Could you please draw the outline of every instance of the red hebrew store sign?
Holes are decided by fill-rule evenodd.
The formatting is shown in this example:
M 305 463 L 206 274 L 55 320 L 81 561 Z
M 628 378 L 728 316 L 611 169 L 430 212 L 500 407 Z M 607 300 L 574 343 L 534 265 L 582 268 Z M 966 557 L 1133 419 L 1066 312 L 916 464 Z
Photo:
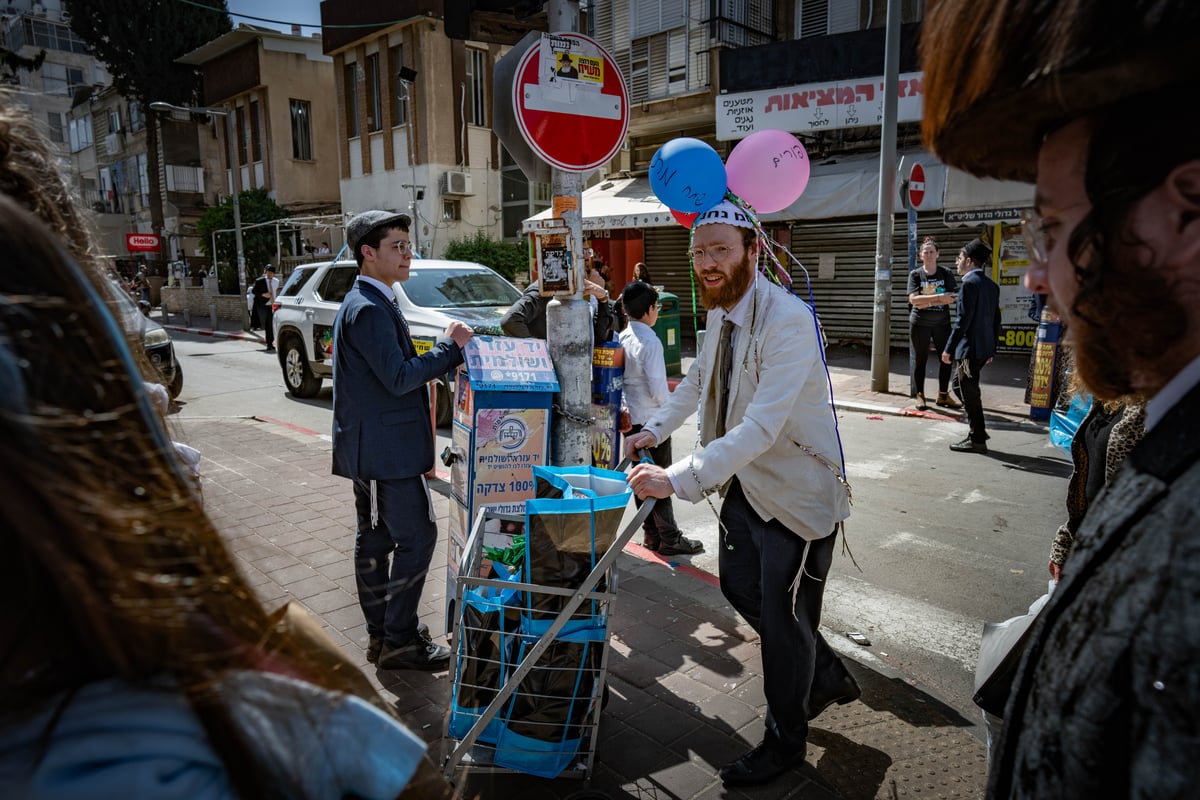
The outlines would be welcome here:
M 155 234 L 126 234 L 126 243 L 128 252 L 156 252 L 160 249 L 161 245 L 160 237 Z

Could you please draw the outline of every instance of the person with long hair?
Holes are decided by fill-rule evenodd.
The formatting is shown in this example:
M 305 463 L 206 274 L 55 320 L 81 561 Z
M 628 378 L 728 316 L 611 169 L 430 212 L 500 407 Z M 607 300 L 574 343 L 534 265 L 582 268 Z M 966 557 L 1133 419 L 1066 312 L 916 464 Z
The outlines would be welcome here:
M 203 506 L 193 476 L 173 445 L 130 341 L 110 306 L 113 287 L 88 258 L 92 245 L 77 206 L 51 162 L 38 159 L 46 143 L 20 114 L 0 108 L 0 246 L 7 255 L 0 273 L 0 531 L 5 556 L 0 577 L 0 784 L 11 797 L 52 798 L 68 796 L 316 798 L 352 796 L 379 798 L 444 796 L 448 788 L 424 756 L 425 744 L 393 718 L 359 672 L 267 611 L 242 577 Z

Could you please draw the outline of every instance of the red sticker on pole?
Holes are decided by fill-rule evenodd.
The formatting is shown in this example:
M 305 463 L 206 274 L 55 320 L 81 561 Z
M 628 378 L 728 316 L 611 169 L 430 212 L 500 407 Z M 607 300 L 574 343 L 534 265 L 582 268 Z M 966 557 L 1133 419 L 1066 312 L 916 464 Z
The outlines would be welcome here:
M 918 208 L 921 204 L 925 196 L 925 173 L 921 163 L 915 163 L 912 168 L 910 173 L 908 187 L 909 199 L 910 205 L 914 208 Z
M 155 252 L 159 250 L 161 245 L 160 238 L 157 234 L 126 234 L 126 243 L 128 252 Z
M 518 65 L 513 86 L 513 104 L 518 126 L 525 140 L 536 154 L 552 166 L 569 172 L 589 172 L 613 159 L 625 141 L 629 122 L 628 91 L 623 77 L 611 55 L 595 41 L 578 33 L 542 34 L 540 41 L 529 49 Z

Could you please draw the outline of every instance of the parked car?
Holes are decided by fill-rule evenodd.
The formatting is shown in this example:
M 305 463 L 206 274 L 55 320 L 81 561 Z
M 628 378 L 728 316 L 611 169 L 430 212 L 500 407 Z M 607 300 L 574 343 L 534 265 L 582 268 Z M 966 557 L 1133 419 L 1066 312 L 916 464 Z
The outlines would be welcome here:
M 282 285 L 273 308 L 276 348 L 287 391 L 297 398 L 315 397 L 324 379 L 332 376 L 332 349 L 333 327 L 341 302 L 359 274 L 355 260 L 299 265 Z M 501 335 L 500 320 L 507 309 L 519 298 L 520 292 L 504 278 L 487 267 L 468 262 L 423 259 L 412 261 L 409 281 L 392 285 L 398 302 L 419 353 L 430 349 L 452 320 L 462 321 L 479 334 Z M 437 395 L 437 424 L 448 425 L 452 414 L 451 375 L 441 378 Z
M 183 370 L 177 359 L 169 333 L 162 325 L 145 315 L 137 302 L 115 282 L 111 291 L 113 311 L 124 330 L 135 336 L 140 335 L 144 350 L 151 363 L 159 372 L 164 386 L 172 399 L 176 398 L 182 390 L 183 382 Z

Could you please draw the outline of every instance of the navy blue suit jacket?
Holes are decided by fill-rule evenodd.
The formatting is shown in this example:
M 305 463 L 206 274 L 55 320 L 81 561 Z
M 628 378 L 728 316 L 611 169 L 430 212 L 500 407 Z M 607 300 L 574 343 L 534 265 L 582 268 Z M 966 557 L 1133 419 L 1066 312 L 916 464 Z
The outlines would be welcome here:
M 1001 323 L 999 309 L 999 287 L 978 268 L 964 276 L 960 285 L 958 297 L 958 316 L 944 350 L 955 360 L 969 359 L 984 361 L 995 356 L 996 344 L 1001 332 Z
M 367 481 L 417 477 L 430 469 L 434 462 L 434 440 L 425 385 L 464 361 L 460 347 L 450 339 L 441 339 L 428 353 L 418 356 L 393 300 L 371 284 L 358 279 L 341 304 L 334 328 L 333 351 L 334 418 L 333 425 L 333 474 Z

